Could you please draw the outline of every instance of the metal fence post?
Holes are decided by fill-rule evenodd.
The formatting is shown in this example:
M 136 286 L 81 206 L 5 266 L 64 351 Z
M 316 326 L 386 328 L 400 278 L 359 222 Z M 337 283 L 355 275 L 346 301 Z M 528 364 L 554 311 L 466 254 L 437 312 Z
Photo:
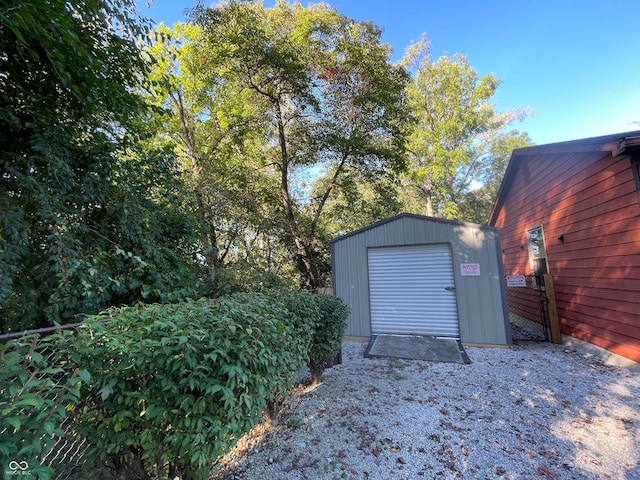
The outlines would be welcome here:
M 548 299 L 548 309 L 550 325 L 552 343 L 557 344 L 562 344 L 562 338 L 559 326 L 559 321 L 556 302 L 554 286 L 552 275 L 548 274 L 544 274 L 545 292 Z

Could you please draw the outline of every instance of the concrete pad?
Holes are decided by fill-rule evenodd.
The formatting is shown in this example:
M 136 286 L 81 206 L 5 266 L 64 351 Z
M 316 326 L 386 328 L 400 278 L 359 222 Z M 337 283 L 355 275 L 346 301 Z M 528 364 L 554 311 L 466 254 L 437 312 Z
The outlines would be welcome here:
M 452 363 L 471 363 L 462 345 L 459 340 L 424 336 L 400 335 L 373 335 L 365 351 L 364 356 L 369 358 L 380 357 L 388 357 Z

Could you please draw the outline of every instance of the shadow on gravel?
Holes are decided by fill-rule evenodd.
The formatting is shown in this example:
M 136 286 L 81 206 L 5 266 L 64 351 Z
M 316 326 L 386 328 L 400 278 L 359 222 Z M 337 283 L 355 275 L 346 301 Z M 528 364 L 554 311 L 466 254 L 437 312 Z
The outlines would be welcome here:
M 594 479 L 625 480 L 640 479 L 640 384 L 636 376 L 621 367 L 607 365 L 592 355 L 571 347 L 546 343 L 542 334 L 529 329 L 519 330 L 518 340 L 514 340 L 514 350 L 522 354 L 509 382 L 513 385 L 519 380 L 529 385 L 524 401 L 531 409 L 531 417 L 520 417 L 531 437 L 527 443 L 532 446 L 528 456 L 542 460 L 535 473 L 540 477 L 549 480 L 572 479 Z M 514 428 L 520 435 L 524 430 L 515 422 Z M 551 440 L 544 443 L 545 436 Z
M 313 387 L 301 384 L 283 409 L 278 426 L 268 429 L 255 429 L 253 442 L 241 440 L 236 451 L 219 464 L 223 471 L 213 478 L 220 480 L 263 478 L 288 480 L 317 479 L 392 480 L 424 478 L 463 479 L 492 478 L 506 479 L 535 478 L 546 480 L 602 479 L 617 480 L 640 479 L 640 380 L 620 367 L 610 367 L 571 347 L 520 339 L 512 349 L 466 348 L 473 362 L 467 365 L 409 360 L 363 358 L 364 345 L 348 344 L 343 347 L 344 363 L 326 371 L 321 385 Z

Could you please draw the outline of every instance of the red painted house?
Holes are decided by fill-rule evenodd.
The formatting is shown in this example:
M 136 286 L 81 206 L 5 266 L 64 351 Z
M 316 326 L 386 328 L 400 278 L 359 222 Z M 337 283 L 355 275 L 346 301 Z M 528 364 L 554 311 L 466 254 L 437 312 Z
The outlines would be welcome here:
M 562 333 L 588 342 L 640 363 L 640 131 L 625 133 L 517 149 L 513 152 L 488 223 L 501 229 L 501 239 L 505 274 L 539 275 L 545 273 L 551 274 L 554 282 L 560 328 Z M 535 320 L 540 315 L 523 305 L 519 314 Z M 534 282 L 532 289 L 543 289 Z

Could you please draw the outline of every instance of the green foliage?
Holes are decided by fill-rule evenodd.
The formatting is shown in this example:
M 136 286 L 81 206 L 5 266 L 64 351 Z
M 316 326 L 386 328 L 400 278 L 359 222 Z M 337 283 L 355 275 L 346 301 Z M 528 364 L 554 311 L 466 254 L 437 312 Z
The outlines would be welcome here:
M 76 434 L 88 441 L 85 458 L 92 459 L 102 478 L 146 478 L 146 474 L 158 477 L 207 478 L 214 461 L 266 414 L 269 420 L 276 421 L 279 407 L 300 377 L 301 369 L 307 361 L 315 380 L 339 349 L 348 310 L 338 299 L 309 293 L 272 290 L 256 293 L 239 293 L 214 300 L 189 301 L 177 304 L 159 304 L 113 309 L 98 317 L 91 317 L 79 328 L 42 339 L 28 338 L 11 342 L 2 350 L 0 378 L 2 429 L 11 433 L 0 440 L 0 451 L 4 458 L 42 458 L 62 432 L 60 425 L 67 416 Z M 53 472 L 42 466 L 44 474 Z
M 69 407 L 78 403 L 82 383 L 88 380 L 88 373 L 84 370 L 65 368 L 58 342 L 58 337 L 54 336 L 42 338 L 38 336 L 29 336 L 0 345 L 0 468 L 5 470 L 10 461 L 28 462 L 30 474 L 43 479 L 52 478 L 54 469 L 33 460 L 43 457 L 64 434 L 61 425 L 67 415 Z
M 59 427 L 65 419 L 78 437 L 87 439 L 85 456 L 102 478 L 179 478 L 207 479 L 215 459 L 225 452 L 265 414 L 270 421 L 277 421 L 278 409 L 299 378 L 303 366 L 307 362 L 316 380 L 339 349 L 349 309 L 336 298 L 302 292 L 272 290 L 258 293 L 239 293 L 214 300 L 189 301 L 177 304 L 155 304 L 109 310 L 99 317 L 91 317 L 79 328 L 42 339 L 26 338 L 9 343 L 1 352 L 0 389 L 1 429 L 13 433 L 0 439 L 1 458 L 31 460 L 45 456 L 57 438 L 65 434 Z M 49 466 L 40 466 L 44 476 L 54 473 Z
M 458 202 L 474 183 L 481 181 L 485 165 L 491 162 L 489 146 L 496 136 L 515 120 L 523 118 L 528 112 L 520 107 L 514 111 L 498 112 L 491 101 L 501 81 L 491 74 L 480 77 L 464 55 L 443 56 L 435 60 L 431 58 L 429 41 L 424 36 L 408 48 L 403 63 L 414 75 L 407 89 L 407 102 L 417 122 L 409 136 L 410 166 L 405 181 L 407 187 L 403 193 L 408 210 L 448 218 L 459 218 Z
M 176 166 L 161 148 L 142 150 L 139 139 L 147 133 L 141 129 L 147 110 L 138 94 L 149 67 L 136 42 L 145 36 L 147 25 L 135 15 L 136 3 L 129 0 L 53 1 L 37 0 L 33 2 L 21 2 L 0 12 L 0 152 L 0 321 L 0 331 L 13 331 L 72 320 L 78 314 L 95 313 L 110 305 L 130 304 L 140 301 L 165 301 L 193 295 L 197 284 L 197 270 L 192 264 L 195 223 L 184 212 L 184 186 L 175 179 Z
M 280 290 L 274 290 L 260 293 L 240 293 L 227 297 L 244 305 L 260 304 L 269 305 L 276 309 L 278 315 L 284 326 L 277 335 L 268 343 L 269 349 L 267 354 L 274 359 L 272 370 L 266 373 L 269 377 L 270 386 L 266 390 L 266 404 L 264 413 L 269 421 L 273 422 L 277 421 L 279 407 L 293 387 L 300 373 L 300 369 L 308 359 L 310 345 L 316 330 L 316 321 L 319 317 L 319 310 L 315 300 L 315 295 L 305 292 L 295 292 Z
M 405 138 L 401 135 L 406 129 L 408 118 L 404 101 L 404 87 L 408 79 L 404 69 L 390 64 L 390 46 L 381 43 L 381 30 L 368 22 L 359 23 L 339 14 L 324 3 L 306 6 L 279 1 L 270 9 L 257 2 L 227 2 L 210 9 L 196 8 L 195 23 L 202 28 L 202 37 L 192 47 L 193 57 L 202 60 L 197 65 L 196 78 L 204 79 L 208 85 L 224 86 L 234 92 L 242 92 L 243 102 L 262 114 L 254 115 L 255 131 L 251 141 L 241 145 L 240 152 L 257 154 L 263 163 L 257 166 L 266 177 L 278 181 L 271 187 L 278 197 L 282 216 L 289 232 L 285 235 L 279 232 L 283 244 L 291 249 L 301 273 L 313 288 L 323 286 L 323 277 L 316 253 L 316 236 L 326 202 L 346 168 L 356 169 L 364 178 L 371 179 L 403 168 Z M 322 192 L 312 198 L 297 188 L 301 172 L 320 167 L 332 173 Z
M 332 361 L 341 349 L 342 341 L 347 325 L 347 321 L 350 311 L 349 307 L 341 300 L 337 297 L 325 295 L 315 295 L 314 300 L 319 310 L 319 314 L 315 322 L 315 332 L 309 350 L 308 366 L 310 371 L 313 383 L 317 383 L 322 373 L 327 367 L 332 365 Z
M 324 232 L 328 236 L 318 242 L 319 246 L 328 245 L 328 240 L 342 234 L 348 233 L 399 213 L 402 211 L 402 204 L 398 198 L 398 191 L 400 187 L 398 177 L 390 172 L 374 180 L 365 178 L 357 171 L 347 167 L 336 186 L 335 195 L 326 202 L 326 217 L 321 223 L 320 232 Z M 317 177 L 312 190 L 312 195 L 316 195 L 323 190 L 331 179 L 327 174 Z
M 203 224 L 199 237 L 202 247 L 201 253 L 208 270 L 210 282 L 217 292 L 228 290 L 229 277 L 235 277 L 235 272 L 224 272 L 229 266 L 237 271 L 240 265 L 251 265 L 255 267 L 250 275 L 261 269 L 267 274 L 274 272 L 270 265 L 260 265 L 260 259 L 268 256 L 273 250 L 275 231 L 280 231 L 284 222 L 278 200 L 277 178 L 263 173 L 262 168 L 266 162 L 261 142 L 264 109 L 250 100 L 249 92 L 234 82 L 220 81 L 217 64 L 211 62 L 211 53 L 204 43 L 202 30 L 195 25 L 177 23 L 172 30 L 162 24 L 156 28 L 158 39 L 147 51 L 158 61 L 153 65 L 150 78 L 157 84 L 146 99 L 158 107 L 152 120 L 157 133 L 149 143 L 165 145 L 179 161 L 183 178 L 190 190 L 195 212 Z
M 217 272 L 216 295 L 226 295 L 241 292 L 255 292 L 274 289 L 284 289 L 293 287 L 292 283 L 287 281 L 275 273 L 255 265 L 244 259 L 241 259 L 231 263 L 228 263 L 221 269 Z
M 489 142 L 488 150 L 482 162 L 482 168 L 479 172 L 478 178 L 482 186 L 476 189 L 471 189 L 459 199 L 458 204 L 459 220 L 481 223 L 486 223 L 493 207 L 496 198 L 513 149 L 531 146 L 532 142 L 526 133 L 521 133 L 515 130 L 511 131 L 498 135 Z
M 87 403 L 77 415 L 77 431 L 91 440 L 90 453 L 99 459 L 105 472 L 113 474 L 127 466 L 141 465 L 147 473 L 168 464 L 170 469 L 190 478 L 206 478 L 214 460 L 259 420 L 270 396 L 284 391 L 291 374 L 281 370 L 302 364 L 305 351 L 291 324 L 282 308 L 265 296 L 255 296 L 250 299 L 229 297 L 214 301 L 202 301 L 171 305 L 154 305 L 107 311 L 110 321 L 106 324 L 94 321 L 78 330 L 70 347 L 72 362 L 87 366 L 94 380 L 84 394 Z

